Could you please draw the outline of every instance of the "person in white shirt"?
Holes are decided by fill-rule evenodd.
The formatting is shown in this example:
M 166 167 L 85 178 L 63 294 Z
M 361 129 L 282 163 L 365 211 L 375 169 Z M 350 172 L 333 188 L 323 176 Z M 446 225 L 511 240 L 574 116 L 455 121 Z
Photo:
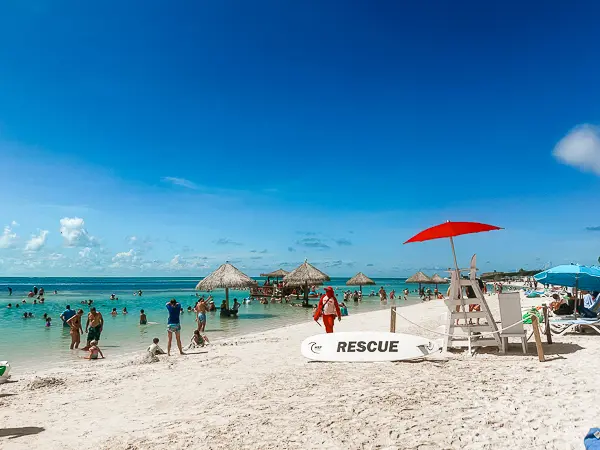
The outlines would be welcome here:
M 599 304 L 597 300 L 590 291 L 582 291 L 585 293 L 583 299 L 583 305 L 580 305 L 578 309 L 579 314 L 585 318 L 597 318 L 597 311 Z

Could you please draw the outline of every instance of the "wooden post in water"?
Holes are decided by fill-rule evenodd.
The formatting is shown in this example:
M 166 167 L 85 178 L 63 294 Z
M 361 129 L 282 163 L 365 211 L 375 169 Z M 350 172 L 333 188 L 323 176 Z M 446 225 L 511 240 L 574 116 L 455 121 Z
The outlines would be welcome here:
M 396 307 L 394 306 L 391 307 L 390 326 L 390 332 L 395 333 L 396 331 Z
M 544 322 L 546 339 L 548 344 L 552 344 L 552 340 L 551 331 L 549 323 L 549 315 L 548 306 L 545 304 L 543 304 L 543 310 Z
M 539 321 L 537 315 L 531 313 L 531 318 L 532 322 L 534 337 L 535 337 L 536 345 L 538 356 L 540 362 L 544 362 L 545 360 L 541 339 L 539 328 Z

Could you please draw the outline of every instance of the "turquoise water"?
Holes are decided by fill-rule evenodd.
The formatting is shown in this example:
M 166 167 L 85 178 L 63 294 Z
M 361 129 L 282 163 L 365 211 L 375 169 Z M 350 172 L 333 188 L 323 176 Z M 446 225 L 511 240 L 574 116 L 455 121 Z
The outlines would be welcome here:
M 69 351 L 70 337 L 68 328 L 63 327 L 59 317 L 68 303 L 74 309 L 84 309 L 84 326 L 89 307 L 79 302 L 92 298 L 93 304 L 104 316 L 105 324 L 99 345 L 107 357 L 145 349 L 154 337 L 158 337 L 162 346 L 166 346 L 166 326 L 167 312 L 165 305 L 169 299 L 176 298 L 185 309 L 195 304 L 196 298 L 194 288 L 199 279 L 185 278 L 0 278 L 0 360 L 9 360 L 15 370 L 57 364 L 84 354 L 80 351 Z M 211 340 L 265 330 L 311 320 L 312 309 L 292 307 L 286 304 L 274 304 L 262 305 L 255 299 L 250 305 L 242 305 L 237 318 L 221 318 L 218 312 L 208 313 L 206 331 Z M 381 305 L 378 297 L 368 297 L 369 293 L 384 286 L 387 291 L 394 289 L 399 292 L 405 288 L 404 279 L 376 279 L 377 285 L 363 288 L 364 298 L 361 304 L 348 303 L 349 315 L 390 307 Z M 194 314 L 186 311 L 182 317 L 182 339 L 184 343 L 188 342 L 196 326 Z M 27 294 L 34 286 L 46 288 L 45 303 L 34 305 Z M 333 278 L 329 284 L 335 288 L 341 301 L 347 278 Z M 211 292 L 218 307 L 225 297 L 224 289 Z M 145 326 L 139 326 L 139 309 L 144 309 L 150 323 Z M 236 297 L 240 300 L 248 296 L 248 291 L 231 291 L 230 300 Z M 44 312 L 52 318 L 52 326 L 47 328 L 43 319 Z M 23 312 L 33 312 L 34 318 L 23 319 Z M 115 317 L 111 316 L 112 308 L 117 308 L 119 315 Z M 113 301 L 108 299 L 113 292 L 120 299 Z M 143 290 L 141 298 L 132 294 L 137 290 Z M 413 291 L 410 303 L 419 300 Z M 7 286 L 13 287 L 13 295 L 9 297 Z M 125 306 L 130 313 L 126 315 L 120 313 Z M 8 303 L 13 303 L 12 309 L 7 308 Z M 407 302 L 395 300 L 400 305 Z M 414 291 L 416 285 L 408 285 Z

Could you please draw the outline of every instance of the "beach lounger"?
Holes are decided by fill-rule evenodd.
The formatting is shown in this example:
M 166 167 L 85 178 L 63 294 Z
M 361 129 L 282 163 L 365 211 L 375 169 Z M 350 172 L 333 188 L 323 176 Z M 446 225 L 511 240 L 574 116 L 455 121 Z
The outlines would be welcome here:
M 511 326 L 508 328 L 503 330 L 500 335 L 502 345 L 501 350 L 502 353 L 506 353 L 508 346 L 508 338 L 512 337 L 521 338 L 523 353 L 527 355 L 527 335 L 522 322 L 522 312 L 520 296 L 519 292 L 499 293 L 499 302 L 501 321 L 501 328 Z M 509 326 L 514 323 L 516 325 Z
M 552 333 L 558 335 L 563 335 L 577 327 L 582 327 L 587 326 L 593 329 L 600 334 L 600 318 L 592 318 L 588 319 L 579 317 L 569 316 L 563 316 L 558 319 L 551 319 L 550 324 Z M 562 327 L 557 330 L 557 326 Z

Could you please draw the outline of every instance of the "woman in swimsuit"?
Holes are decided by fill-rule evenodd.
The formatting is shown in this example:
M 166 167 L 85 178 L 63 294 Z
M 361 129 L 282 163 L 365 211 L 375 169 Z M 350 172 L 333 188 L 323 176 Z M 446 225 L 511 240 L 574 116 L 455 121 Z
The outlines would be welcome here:
M 81 319 L 84 313 L 83 309 L 79 309 L 75 315 L 70 318 L 67 323 L 70 327 L 70 333 L 72 341 L 70 347 L 70 349 L 78 348 L 81 338 L 81 334 L 83 334 L 82 324 Z

